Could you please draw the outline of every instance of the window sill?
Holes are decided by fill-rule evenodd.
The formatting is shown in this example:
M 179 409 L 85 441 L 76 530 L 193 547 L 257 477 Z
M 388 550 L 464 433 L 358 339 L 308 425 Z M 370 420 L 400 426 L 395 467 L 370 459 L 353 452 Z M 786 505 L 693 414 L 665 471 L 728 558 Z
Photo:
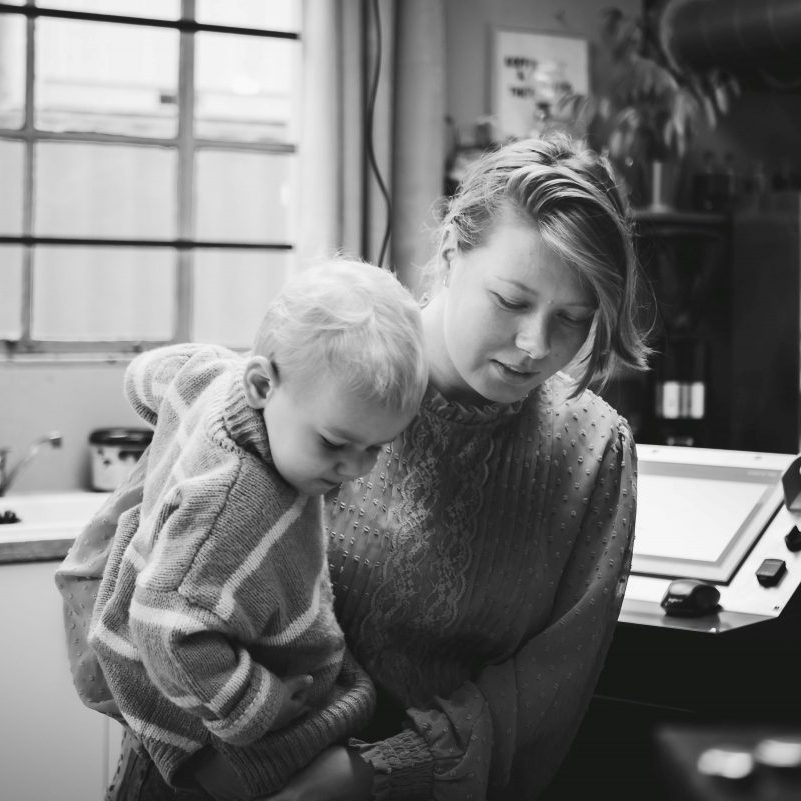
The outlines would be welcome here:
M 128 364 L 138 353 L 104 353 L 98 352 L 96 353 L 0 353 L 0 365 L 31 365 L 40 366 L 44 365 L 95 364 Z

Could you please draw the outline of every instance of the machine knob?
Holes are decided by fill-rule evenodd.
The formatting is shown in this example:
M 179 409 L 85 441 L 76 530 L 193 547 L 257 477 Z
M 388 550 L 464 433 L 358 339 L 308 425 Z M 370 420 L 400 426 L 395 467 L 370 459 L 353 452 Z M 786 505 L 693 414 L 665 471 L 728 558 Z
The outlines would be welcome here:
M 719 611 L 720 592 L 715 586 L 706 582 L 690 579 L 676 579 L 671 582 L 660 604 L 666 615 L 682 617 L 700 617 L 715 614 Z
M 795 511 L 801 511 L 801 456 L 797 456 L 784 472 L 782 476 L 782 480 L 784 499 L 785 504 L 788 510 Z
M 780 559 L 769 559 L 763 560 L 756 572 L 756 576 L 759 583 L 765 587 L 773 587 L 780 583 L 786 572 L 786 563 Z
M 785 535 L 784 540 L 787 548 L 792 552 L 796 552 L 801 551 L 801 532 L 796 525 Z

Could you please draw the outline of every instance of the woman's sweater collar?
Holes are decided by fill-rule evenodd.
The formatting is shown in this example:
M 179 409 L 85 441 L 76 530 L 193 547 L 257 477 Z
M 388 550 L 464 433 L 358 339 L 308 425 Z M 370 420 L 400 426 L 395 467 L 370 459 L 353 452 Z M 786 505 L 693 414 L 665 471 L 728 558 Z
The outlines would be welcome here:
M 444 422 L 477 427 L 490 425 L 516 415 L 521 410 L 527 399 L 523 399 L 510 404 L 496 403 L 496 402 L 478 405 L 446 398 L 441 392 L 429 384 L 422 403 L 421 412 L 440 419 Z

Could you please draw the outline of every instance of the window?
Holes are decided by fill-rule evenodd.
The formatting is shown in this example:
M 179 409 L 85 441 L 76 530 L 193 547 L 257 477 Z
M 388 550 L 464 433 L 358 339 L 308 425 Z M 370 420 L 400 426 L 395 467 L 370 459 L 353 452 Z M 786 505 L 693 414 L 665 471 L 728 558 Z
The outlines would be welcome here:
M 294 259 L 292 207 L 297 175 L 297 99 L 300 76 L 299 0 L 17 0 L 0 10 L 0 268 L 0 355 L 77 353 L 105 357 L 171 342 L 198 340 L 247 348 L 268 300 L 275 294 Z

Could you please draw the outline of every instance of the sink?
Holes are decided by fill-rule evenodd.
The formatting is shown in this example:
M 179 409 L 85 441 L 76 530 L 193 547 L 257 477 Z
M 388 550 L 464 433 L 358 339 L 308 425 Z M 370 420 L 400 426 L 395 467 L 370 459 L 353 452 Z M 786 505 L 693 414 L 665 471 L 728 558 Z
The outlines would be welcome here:
M 109 492 L 97 492 L 75 491 L 74 492 L 15 494 L 0 497 L 0 519 L 7 518 L 6 512 L 13 512 L 19 518 L 19 522 L 9 523 L 0 523 L 0 541 L 61 538 L 74 537 L 89 520 L 109 496 Z

